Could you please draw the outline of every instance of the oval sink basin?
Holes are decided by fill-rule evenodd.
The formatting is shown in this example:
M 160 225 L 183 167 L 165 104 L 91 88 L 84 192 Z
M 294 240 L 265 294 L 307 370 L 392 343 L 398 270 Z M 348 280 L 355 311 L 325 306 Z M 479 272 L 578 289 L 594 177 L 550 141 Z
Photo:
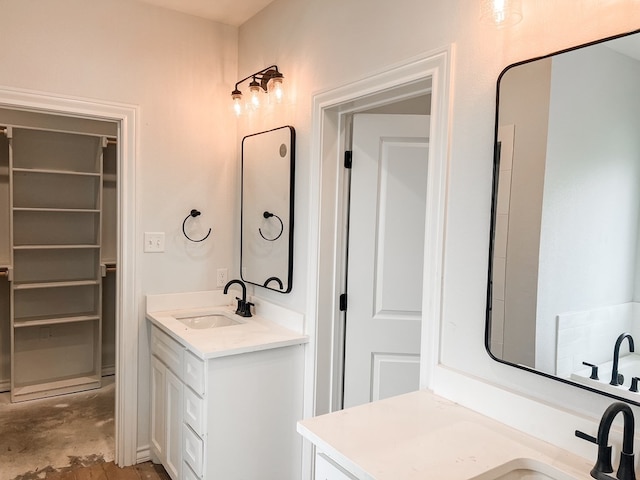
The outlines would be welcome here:
M 215 313 L 211 314 L 204 314 L 189 316 L 174 317 L 189 328 L 196 329 L 201 329 L 216 328 L 237 325 L 244 323 L 242 320 L 237 320 L 229 317 L 221 313 Z
M 519 458 L 501 465 L 469 480 L 577 480 L 576 478 L 545 463 L 533 459 L 523 458 Z

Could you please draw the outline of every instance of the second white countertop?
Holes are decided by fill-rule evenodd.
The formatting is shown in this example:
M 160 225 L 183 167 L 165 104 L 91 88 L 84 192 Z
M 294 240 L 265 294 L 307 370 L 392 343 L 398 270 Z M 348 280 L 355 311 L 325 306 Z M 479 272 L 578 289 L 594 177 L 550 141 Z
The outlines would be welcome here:
M 516 430 L 426 391 L 418 391 L 298 422 L 298 432 L 316 445 L 316 449 L 344 467 L 361 480 L 422 480 L 430 478 L 441 480 L 463 480 L 472 478 L 508 462 L 520 459 L 536 460 L 578 479 L 588 478 L 592 463 L 578 456 Z

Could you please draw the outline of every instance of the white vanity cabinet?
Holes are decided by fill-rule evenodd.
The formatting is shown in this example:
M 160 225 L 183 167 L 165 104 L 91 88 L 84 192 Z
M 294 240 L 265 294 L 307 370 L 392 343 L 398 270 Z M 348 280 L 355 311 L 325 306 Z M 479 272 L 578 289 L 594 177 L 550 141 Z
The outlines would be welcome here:
M 303 344 L 258 349 L 236 354 L 220 354 L 211 358 L 203 358 L 190 350 L 188 344 L 182 344 L 153 324 L 151 334 L 152 372 L 151 436 L 154 459 L 162 463 L 172 479 L 206 480 L 263 479 L 293 480 L 300 478 L 301 458 L 301 439 L 296 433 L 296 423 L 302 416 Z M 176 449 L 177 441 L 181 447 Z

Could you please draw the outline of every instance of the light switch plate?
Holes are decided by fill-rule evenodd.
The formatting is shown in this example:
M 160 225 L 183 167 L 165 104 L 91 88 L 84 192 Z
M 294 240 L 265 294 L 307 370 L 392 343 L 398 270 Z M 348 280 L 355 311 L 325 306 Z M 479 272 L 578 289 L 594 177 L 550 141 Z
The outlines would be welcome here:
M 165 248 L 165 232 L 144 232 L 144 252 L 155 253 L 164 252 Z

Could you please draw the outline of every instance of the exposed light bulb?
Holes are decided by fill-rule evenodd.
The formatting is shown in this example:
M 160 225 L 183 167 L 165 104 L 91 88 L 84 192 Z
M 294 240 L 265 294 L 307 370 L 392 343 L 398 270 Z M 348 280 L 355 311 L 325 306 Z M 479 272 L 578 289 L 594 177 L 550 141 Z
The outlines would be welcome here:
M 499 27 L 515 25 L 522 20 L 521 0 L 481 0 L 481 19 L 486 23 L 490 23 Z
M 257 109 L 260 105 L 260 97 L 261 89 L 260 84 L 256 81 L 255 76 L 253 80 L 249 85 L 250 97 L 250 104 L 253 109 Z
M 232 92 L 232 94 L 233 108 L 236 115 L 239 116 L 242 114 L 242 93 L 238 90 L 237 89 Z
M 283 77 L 276 77 L 271 80 L 271 85 L 269 89 L 272 98 L 274 98 L 276 103 L 281 103 L 283 99 L 284 95 L 283 82 Z
M 237 116 L 240 116 L 242 112 L 242 108 L 241 99 L 234 99 L 233 102 L 233 107 L 234 111 Z

